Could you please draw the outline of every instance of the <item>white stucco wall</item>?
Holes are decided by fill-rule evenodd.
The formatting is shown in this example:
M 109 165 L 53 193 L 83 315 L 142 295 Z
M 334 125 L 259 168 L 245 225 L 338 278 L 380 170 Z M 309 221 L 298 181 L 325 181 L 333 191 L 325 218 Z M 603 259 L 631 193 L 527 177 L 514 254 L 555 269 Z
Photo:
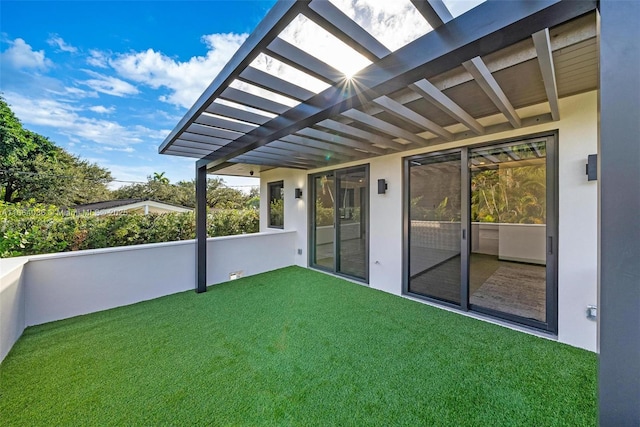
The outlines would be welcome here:
M 184 241 L 91 250 L 25 257 L 0 261 L 0 362 L 4 358 L 26 327 L 144 301 L 175 293 L 195 289 L 195 245 L 193 240 Z M 288 266 L 294 265 L 296 233 L 281 231 L 212 238 L 207 240 L 207 284 L 215 284 L 228 281 L 231 273 L 238 273 L 242 276 L 248 276 Z
M 162 296 L 193 289 L 195 285 L 195 246 L 193 240 L 84 251 L 31 257 L 24 274 L 26 310 L 25 324 L 30 326 L 152 299 Z M 207 284 L 215 284 L 229 280 L 229 273 L 242 272 L 243 277 L 293 265 L 295 233 L 260 233 L 207 239 Z
M 308 267 L 307 222 L 307 207 L 309 193 L 308 188 L 307 175 L 306 171 L 287 169 L 277 169 L 261 172 L 260 200 L 265 201 L 269 200 L 267 192 L 267 183 L 278 181 L 283 181 L 284 189 L 284 227 L 282 231 L 292 231 L 296 233 L 295 242 L 295 257 L 294 264 L 303 267 Z M 260 203 L 260 231 L 264 232 L 268 231 L 277 232 L 281 230 L 268 227 L 268 203 Z M 296 188 L 301 188 L 303 193 L 301 199 L 295 199 L 294 194 Z M 297 254 L 299 249 L 302 254 Z
M 587 155 L 597 153 L 597 91 L 560 99 L 560 121 L 443 144 L 436 147 L 419 149 L 370 159 L 366 162 L 352 162 L 336 167 L 306 171 L 297 171 L 282 169 L 271 170 L 261 175 L 261 198 L 266 201 L 266 183 L 284 179 L 285 186 L 285 230 L 298 230 L 296 245 L 304 251 L 304 263 L 297 264 L 305 266 L 307 258 L 307 175 L 321 171 L 369 163 L 370 169 L 370 286 L 399 296 L 402 292 L 402 158 L 407 156 L 556 130 L 559 132 L 559 234 L 558 307 L 559 311 L 558 340 L 571 345 L 595 351 L 597 339 L 596 322 L 587 319 L 585 314 L 586 306 L 597 302 L 597 182 L 588 182 L 585 173 Z M 387 179 L 388 187 L 386 194 L 380 196 L 374 183 L 381 178 Z M 293 199 L 294 188 L 300 184 L 305 190 L 303 202 Z M 266 230 L 266 206 L 261 206 L 261 230 Z
M 586 181 L 585 166 L 588 154 L 597 154 L 598 119 L 597 108 L 597 92 L 585 94 L 561 100 L 561 123 L 559 139 L 559 258 L 558 280 L 559 286 L 559 339 L 569 344 L 595 351 L 597 347 L 597 325 L 595 321 L 586 319 L 586 305 L 597 305 L 598 219 L 598 181 Z
M 498 224 L 498 259 L 545 265 L 546 263 L 546 226 L 537 224 Z
M 25 300 L 23 280 L 23 272 L 24 266 L 29 260 L 25 257 L 9 259 L 0 259 L 0 363 L 4 358 L 21 335 L 25 327 Z

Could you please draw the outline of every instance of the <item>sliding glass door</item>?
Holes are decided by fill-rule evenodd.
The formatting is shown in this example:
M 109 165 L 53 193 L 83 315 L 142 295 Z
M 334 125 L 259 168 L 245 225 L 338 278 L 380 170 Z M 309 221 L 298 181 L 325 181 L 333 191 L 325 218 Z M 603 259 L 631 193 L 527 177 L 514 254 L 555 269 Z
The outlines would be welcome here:
M 539 322 L 546 322 L 547 300 L 547 200 L 547 147 L 546 139 L 511 143 L 470 150 L 469 163 L 471 174 L 471 249 L 469 272 L 469 302 L 472 308 L 482 311 L 495 312 Z
M 557 323 L 557 212 L 555 135 L 458 150 L 446 153 L 412 157 L 405 161 L 406 230 L 405 246 L 406 292 L 469 310 L 476 311 L 541 329 L 555 331 Z
M 337 202 L 338 206 L 337 217 L 337 237 L 339 250 L 336 271 L 343 274 L 363 279 L 367 277 L 368 264 L 367 255 L 368 244 L 367 237 L 367 200 L 368 196 L 367 185 L 367 174 L 365 168 L 356 168 L 337 173 L 337 185 L 339 197 Z
M 368 165 L 322 173 L 310 176 L 313 205 L 311 206 L 310 261 L 311 266 L 361 280 L 368 281 L 368 200 L 369 188 Z
M 321 175 L 317 175 L 312 178 L 312 184 L 314 205 L 312 207 L 312 237 L 313 247 L 311 252 L 312 256 L 312 264 L 315 266 L 333 270 L 335 261 L 335 200 L 334 193 L 335 181 L 333 172 L 329 172 Z
M 412 160 L 409 177 L 409 292 L 453 303 L 460 304 L 461 260 L 460 232 L 461 228 L 461 152 L 451 154 L 430 156 Z

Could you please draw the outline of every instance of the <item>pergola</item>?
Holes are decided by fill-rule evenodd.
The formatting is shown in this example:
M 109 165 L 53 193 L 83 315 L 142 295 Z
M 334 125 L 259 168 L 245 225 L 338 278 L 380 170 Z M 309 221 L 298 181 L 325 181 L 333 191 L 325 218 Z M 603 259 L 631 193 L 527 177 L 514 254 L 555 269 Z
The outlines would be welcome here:
M 640 422 L 640 262 L 640 228 L 635 217 L 640 208 L 640 122 L 639 3 L 589 0 L 488 1 L 454 18 L 442 0 L 410 0 L 424 20 L 424 31 L 405 45 L 392 49 L 327 0 L 300 1 L 282 0 L 278 2 L 160 146 L 159 153 L 196 158 L 197 224 L 197 292 L 206 291 L 206 173 L 249 176 L 276 167 L 311 169 L 489 134 L 560 119 L 558 98 L 599 88 L 600 94 L 599 200 L 600 206 L 600 421 L 602 425 L 627 425 Z M 351 61 L 364 65 L 353 73 L 342 69 L 292 41 L 288 35 L 294 24 L 335 40 Z

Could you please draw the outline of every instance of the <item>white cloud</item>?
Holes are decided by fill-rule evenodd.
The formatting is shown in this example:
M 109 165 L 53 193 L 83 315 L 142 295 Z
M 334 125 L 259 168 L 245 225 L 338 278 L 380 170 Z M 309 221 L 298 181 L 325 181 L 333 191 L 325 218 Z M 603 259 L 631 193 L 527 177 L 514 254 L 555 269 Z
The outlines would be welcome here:
M 336 37 L 303 15 L 299 15 L 293 19 L 280 35 L 282 39 L 307 52 L 338 70 L 349 76 L 372 63 L 368 59 L 341 41 Z
M 171 132 L 171 129 L 151 129 L 141 125 L 137 125 L 131 128 L 130 128 L 133 133 L 142 137 L 146 139 L 153 139 L 159 141 L 163 141 L 167 135 Z
M 74 87 L 65 87 L 65 93 L 68 94 L 75 95 L 79 97 L 96 97 L 99 95 L 94 91 L 90 92 Z
M 124 78 L 147 85 L 155 89 L 166 88 L 170 90 L 169 94 L 160 98 L 162 101 L 187 108 L 191 107 L 196 100 L 239 47 L 246 38 L 247 34 L 214 34 L 203 36 L 202 40 L 209 49 L 206 55 L 193 57 L 185 62 L 178 61 L 152 49 L 140 52 L 119 55 L 109 61 L 110 65 Z
M 57 47 L 59 51 L 66 52 L 74 53 L 79 50 L 75 47 L 66 43 L 60 36 L 56 34 L 52 34 L 47 41 L 48 44 L 52 46 Z
M 69 86 L 61 89 L 62 90 L 52 89 L 45 89 L 45 91 L 52 94 L 75 99 L 84 98 L 96 98 L 100 95 L 95 91 L 89 91 L 78 88 L 73 86 Z
M 445 5 L 447 6 L 451 13 L 454 18 L 468 11 L 482 3 L 487 0 L 444 0 Z
M 409 0 L 330 0 L 337 7 L 392 51 L 396 50 L 430 31 L 430 26 Z
M 125 147 L 117 147 L 103 146 L 99 146 L 97 147 L 91 148 L 92 151 L 100 153 L 105 152 L 116 152 L 133 153 L 136 151 L 134 148 L 129 146 Z
M 90 65 L 101 68 L 108 68 L 108 55 L 105 53 L 98 50 L 90 50 L 89 53 L 90 56 L 87 59 L 87 63 Z
M 5 97 L 16 115 L 25 125 L 38 125 L 52 128 L 58 133 L 66 136 L 73 141 L 91 142 L 105 146 L 122 149 L 134 145 L 146 142 L 156 144 L 162 141 L 170 130 L 151 129 L 141 125 L 131 126 L 124 126 L 114 121 L 85 117 L 81 116 L 82 108 L 63 102 L 44 98 L 38 99 L 31 99 L 13 92 L 6 92 Z
M 115 107 L 108 107 L 108 108 L 101 105 L 96 105 L 98 106 L 93 106 L 89 107 L 89 110 L 99 114 L 109 114 L 114 112 L 115 111 Z
M 53 64 L 49 59 L 45 58 L 44 50 L 34 51 L 30 45 L 26 43 L 23 39 L 18 38 L 13 41 L 10 41 L 11 46 L 0 54 L 0 60 L 3 64 L 7 64 L 16 69 L 33 69 L 46 70 Z
M 182 119 L 183 115 L 181 114 L 173 114 L 163 110 L 156 109 L 155 111 L 150 112 L 142 114 L 135 116 L 142 120 L 147 121 L 152 121 L 156 123 L 163 123 L 172 127 Z
M 88 74 L 95 78 L 79 82 L 88 86 L 95 91 L 115 96 L 122 97 L 139 93 L 138 89 L 136 87 L 125 81 L 112 76 L 108 76 L 89 70 L 83 70 Z

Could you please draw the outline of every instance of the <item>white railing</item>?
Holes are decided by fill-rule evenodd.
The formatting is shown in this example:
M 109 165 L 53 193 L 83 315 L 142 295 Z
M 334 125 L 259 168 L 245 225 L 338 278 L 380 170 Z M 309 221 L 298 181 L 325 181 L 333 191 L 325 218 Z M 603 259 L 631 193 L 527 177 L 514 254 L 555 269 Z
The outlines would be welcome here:
M 5 259 L 0 260 L 0 361 L 2 361 L 26 327 L 148 300 L 175 293 L 195 289 L 195 245 L 193 240 L 183 241 L 91 250 Z M 296 231 L 273 231 L 269 232 L 213 238 L 208 239 L 207 284 L 215 284 L 228 281 L 231 275 L 248 276 L 288 266 L 295 264 Z

